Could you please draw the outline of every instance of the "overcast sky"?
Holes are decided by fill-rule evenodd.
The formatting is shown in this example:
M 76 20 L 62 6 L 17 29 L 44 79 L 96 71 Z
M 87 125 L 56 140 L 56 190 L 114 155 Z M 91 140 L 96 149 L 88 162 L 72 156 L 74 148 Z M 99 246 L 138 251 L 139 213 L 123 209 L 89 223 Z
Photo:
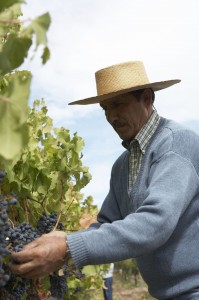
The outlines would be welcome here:
M 31 70 L 33 74 L 33 79 L 30 103 L 35 99 L 44 98 L 49 110 L 49 115 L 54 119 L 54 126 L 58 127 L 63 126 L 71 130 L 71 134 L 77 131 L 79 136 L 83 138 L 85 142 L 83 163 L 89 167 L 93 178 L 83 191 L 85 196 L 92 195 L 96 204 L 100 207 L 108 191 L 111 167 L 116 158 L 123 150 L 120 139 L 106 121 L 102 110 L 97 104 L 85 106 L 67 106 L 68 102 L 96 95 L 96 88 L 94 75 L 95 71 L 110 65 L 131 60 L 140 60 L 144 62 L 150 81 L 157 81 L 175 79 L 181 79 L 182 82 L 169 88 L 156 93 L 155 107 L 161 116 L 172 119 L 191 127 L 199 133 L 199 91 L 198 86 L 199 54 L 199 20 L 198 16 L 199 6 L 199 0 L 62 0 L 27 0 L 23 7 L 24 19 L 33 18 L 46 12 L 50 13 L 52 21 L 48 36 L 48 40 L 51 53 L 51 60 L 43 67 L 37 57 L 31 62 L 25 63 L 25 67 Z

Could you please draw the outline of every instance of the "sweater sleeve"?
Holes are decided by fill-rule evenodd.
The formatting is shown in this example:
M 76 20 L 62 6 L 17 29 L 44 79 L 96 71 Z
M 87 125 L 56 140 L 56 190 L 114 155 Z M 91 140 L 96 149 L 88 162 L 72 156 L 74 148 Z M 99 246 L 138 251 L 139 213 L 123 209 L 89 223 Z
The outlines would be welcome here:
M 112 181 L 110 184 L 110 188 L 109 192 L 104 201 L 98 215 L 98 222 L 102 224 L 103 223 L 111 223 L 117 220 L 123 219 L 122 218 L 120 211 L 119 206 L 116 199 L 118 198 L 114 195 L 114 190 L 112 186 Z
M 173 151 L 168 151 L 151 166 L 149 177 L 149 182 L 147 194 L 148 195 L 136 212 L 128 215 L 125 219 L 103 224 L 95 232 L 89 231 L 82 234 L 69 235 L 68 240 L 73 258 L 78 267 L 89 264 L 97 264 L 114 262 L 132 257 L 137 257 L 151 252 L 164 244 L 169 239 L 176 227 L 179 219 L 195 196 L 199 191 L 199 179 L 195 169 L 191 162 Z M 109 209 L 112 209 L 110 204 Z

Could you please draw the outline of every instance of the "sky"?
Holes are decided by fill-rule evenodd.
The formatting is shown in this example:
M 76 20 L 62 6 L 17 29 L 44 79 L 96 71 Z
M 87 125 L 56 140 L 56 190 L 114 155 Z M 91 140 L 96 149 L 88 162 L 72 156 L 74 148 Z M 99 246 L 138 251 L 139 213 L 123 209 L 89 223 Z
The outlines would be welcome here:
M 198 86 L 199 54 L 199 20 L 198 16 L 199 6 L 199 0 L 62 0 L 26 0 L 26 4 L 22 6 L 24 20 L 36 17 L 46 12 L 50 13 L 52 21 L 48 34 L 48 43 L 51 53 L 51 60 L 43 67 L 39 58 L 40 50 L 32 61 L 27 60 L 23 66 L 31 71 L 33 75 L 33 79 L 31 88 L 30 105 L 33 100 L 44 98 L 55 127 L 64 127 L 70 130 L 72 136 L 75 131 L 84 139 L 83 160 L 84 165 L 88 166 L 93 179 L 82 191 L 85 196 L 92 195 L 95 203 L 100 207 L 109 189 L 109 183 L 112 164 L 123 151 L 120 139 L 107 122 L 103 112 L 98 104 L 82 106 L 68 106 L 69 102 L 96 95 L 95 72 L 100 69 L 115 64 L 128 61 L 143 61 L 149 78 L 151 82 L 174 79 L 182 79 L 180 83 L 156 93 L 155 108 L 161 116 L 177 121 L 199 133 L 199 91 Z

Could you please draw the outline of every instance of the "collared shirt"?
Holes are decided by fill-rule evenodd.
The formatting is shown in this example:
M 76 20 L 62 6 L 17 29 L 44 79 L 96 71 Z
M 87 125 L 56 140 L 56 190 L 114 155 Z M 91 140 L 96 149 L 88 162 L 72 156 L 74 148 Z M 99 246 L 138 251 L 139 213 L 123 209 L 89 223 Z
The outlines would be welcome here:
M 137 177 L 137 175 L 140 169 L 142 159 L 149 141 L 156 129 L 158 125 L 160 118 L 160 117 L 155 109 L 147 122 L 130 143 L 128 147 L 126 147 L 125 143 L 123 143 L 123 146 L 127 148 L 130 151 L 129 160 L 129 191 L 130 191 Z

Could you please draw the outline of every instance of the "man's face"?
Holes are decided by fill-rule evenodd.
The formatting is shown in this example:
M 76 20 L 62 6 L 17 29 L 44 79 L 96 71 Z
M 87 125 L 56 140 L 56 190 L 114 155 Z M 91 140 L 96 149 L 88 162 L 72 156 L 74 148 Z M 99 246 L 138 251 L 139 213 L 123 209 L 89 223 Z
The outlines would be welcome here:
M 152 109 L 151 101 L 149 95 L 148 90 L 145 90 L 142 94 L 139 100 L 132 94 L 125 94 L 117 96 L 114 98 L 102 101 L 100 105 L 103 109 L 105 111 L 105 115 L 107 120 L 112 126 L 117 133 L 123 141 L 130 142 L 137 134 L 147 121 L 151 115 Z

